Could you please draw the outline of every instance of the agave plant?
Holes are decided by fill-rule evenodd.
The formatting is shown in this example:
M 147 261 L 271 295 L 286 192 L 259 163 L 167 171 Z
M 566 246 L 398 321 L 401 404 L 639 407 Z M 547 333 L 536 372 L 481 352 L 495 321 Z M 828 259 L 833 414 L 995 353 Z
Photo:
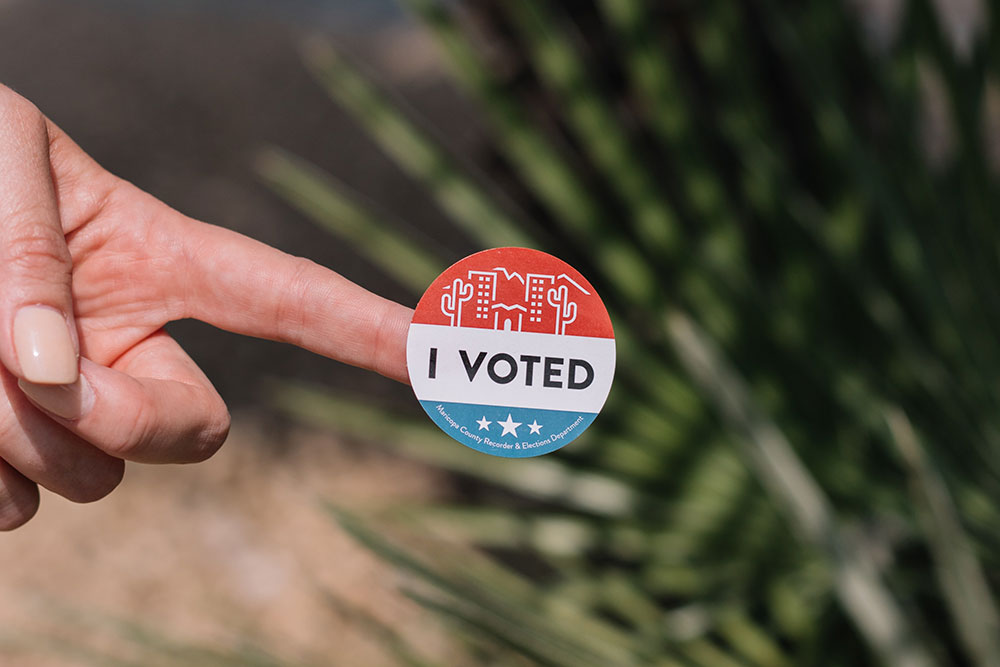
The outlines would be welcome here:
M 463 449 L 417 416 L 387 415 L 372 403 L 290 383 L 274 395 L 280 407 L 308 422 L 370 438 L 479 484 L 449 505 L 410 507 L 367 517 L 330 511 L 357 538 L 414 576 L 408 594 L 464 631 L 472 660 L 481 664 L 620 665 L 1000 665 L 1000 618 L 994 598 L 1000 554 L 1000 238 L 992 218 L 1000 199 L 990 148 L 998 118 L 1000 51 L 985 20 L 957 33 L 930 0 L 913 0 L 876 31 L 853 6 L 838 2 L 763 0 L 655 4 L 640 0 L 465 2 L 410 0 L 409 6 L 435 37 L 461 88 L 477 102 L 490 131 L 481 140 L 490 170 L 474 169 L 441 146 L 429 129 L 326 43 L 311 42 L 303 52 L 318 80 L 396 162 L 431 193 L 443 213 L 478 247 L 523 246 L 549 250 L 580 268 L 606 300 L 616 329 L 620 368 L 608 407 L 586 435 L 558 453 L 535 459 L 501 460 Z M 274 190 L 418 295 L 452 259 L 416 242 L 401 222 L 383 219 L 318 169 L 274 147 L 261 154 L 258 171 Z M 425 664 L 407 651 L 404 664 Z

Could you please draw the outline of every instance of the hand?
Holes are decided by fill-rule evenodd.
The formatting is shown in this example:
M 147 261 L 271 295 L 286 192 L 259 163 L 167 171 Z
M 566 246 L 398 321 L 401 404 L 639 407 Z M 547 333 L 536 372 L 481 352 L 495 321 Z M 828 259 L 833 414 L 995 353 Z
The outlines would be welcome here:
M 411 310 L 374 295 L 308 260 L 296 258 L 230 231 L 190 219 L 101 168 L 28 101 L 0 85 L 0 441 L 0 529 L 12 529 L 31 519 L 39 504 L 38 484 L 79 503 L 99 499 L 115 488 L 123 476 L 124 460 L 152 463 L 192 462 L 207 459 L 222 445 L 229 428 L 228 410 L 207 378 L 162 327 L 169 321 L 193 317 L 233 332 L 286 342 L 406 382 L 405 338 Z

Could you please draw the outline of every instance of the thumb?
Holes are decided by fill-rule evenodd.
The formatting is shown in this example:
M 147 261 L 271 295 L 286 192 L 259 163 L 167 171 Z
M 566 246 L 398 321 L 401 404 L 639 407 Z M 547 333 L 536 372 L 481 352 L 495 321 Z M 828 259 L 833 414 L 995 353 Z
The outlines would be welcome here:
M 72 263 L 61 224 L 49 160 L 49 140 L 44 117 L 31 103 L 0 85 L 0 183 L 0 342 L 0 361 L 14 375 L 31 383 L 64 385 L 78 380 L 78 347 L 72 315 L 71 277 Z

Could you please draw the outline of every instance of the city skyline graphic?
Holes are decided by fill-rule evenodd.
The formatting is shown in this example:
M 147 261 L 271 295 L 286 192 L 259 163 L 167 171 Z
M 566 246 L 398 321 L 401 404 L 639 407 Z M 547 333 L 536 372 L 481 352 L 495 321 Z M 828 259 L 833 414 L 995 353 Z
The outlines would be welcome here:
M 590 292 L 566 274 L 519 273 L 501 266 L 488 270 L 469 270 L 465 279 L 457 277 L 443 287 L 440 301 L 441 311 L 449 319 L 449 326 L 455 326 L 535 333 L 566 335 L 568 327 L 576 322 L 579 309 L 575 296 L 590 296 Z

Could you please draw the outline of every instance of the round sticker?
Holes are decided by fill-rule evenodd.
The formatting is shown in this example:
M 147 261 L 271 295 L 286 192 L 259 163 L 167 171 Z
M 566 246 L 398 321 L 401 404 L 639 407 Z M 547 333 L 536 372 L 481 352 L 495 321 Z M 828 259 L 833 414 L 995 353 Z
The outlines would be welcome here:
M 613 329 L 606 309 L 590 282 L 568 264 L 543 252 L 521 248 L 499 248 L 472 254 L 444 271 L 423 294 L 412 319 L 407 340 L 407 365 L 412 388 L 425 411 L 443 431 L 462 444 L 482 452 L 503 457 L 531 457 L 553 452 L 575 439 L 593 422 L 606 400 L 613 380 L 616 353 Z

